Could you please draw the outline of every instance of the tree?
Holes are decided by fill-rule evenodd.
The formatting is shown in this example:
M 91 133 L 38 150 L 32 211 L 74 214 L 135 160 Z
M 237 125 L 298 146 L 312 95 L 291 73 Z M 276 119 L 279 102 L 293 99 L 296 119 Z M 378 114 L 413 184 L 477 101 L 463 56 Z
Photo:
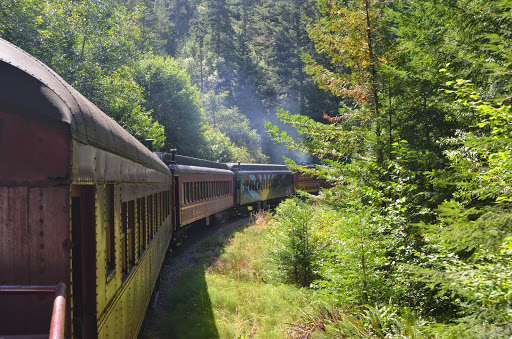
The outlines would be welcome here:
M 350 99 L 353 104 L 360 105 L 362 109 L 355 110 L 361 121 L 366 123 L 371 122 L 375 125 L 374 130 L 377 145 L 376 150 L 378 167 L 382 166 L 384 161 L 381 134 L 380 110 L 377 73 L 382 59 L 377 54 L 375 34 L 379 9 L 372 0 L 355 0 L 347 2 L 347 6 L 337 2 L 325 1 L 319 1 L 319 8 L 322 15 L 320 20 L 311 24 L 309 30 L 311 39 L 315 42 L 317 51 L 328 55 L 332 61 L 341 71 L 332 70 L 314 61 L 311 55 L 305 54 L 304 59 L 307 64 L 306 70 L 320 87 L 342 97 Z
M 199 99 L 200 95 L 196 87 L 191 85 L 190 78 L 186 75 L 185 70 L 179 67 L 175 60 L 169 57 L 156 56 L 151 54 L 146 54 L 135 67 L 135 79 L 144 89 L 145 109 L 152 112 L 152 116 L 164 127 L 167 137 L 164 149 L 176 148 L 183 155 L 200 157 L 204 139 L 201 129 L 203 125 L 203 121 Z
M 115 2 L 94 2 L 80 1 L 72 2 L 61 0 L 44 1 L 30 0 L 14 1 L 6 0 L 9 4 L 1 9 L 2 20 L 0 29 L 2 36 L 21 47 L 45 63 L 59 74 L 69 83 L 108 115 L 112 117 L 139 140 L 150 138 L 155 139 L 157 148 L 162 145 L 165 139 L 163 128 L 140 106 L 143 100 L 142 89 L 134 82 L 129 65 L 139 57 L 139 44 L 142 38 L 139 22 L 143 9 L 139 7 L 129 10 Z
M 230 108 L 225 107 L 223 103 L 228 93 L 216 95 L 212 92 L 208 92 L 203 99 L 203 105 L 206 122 L 215 129 L 219 129 L 223 134 L 227 136 L 232 143 L 241 149 L 245 149 L 250 156 L 243 159 L 246 162 L 265 162 L 266 158 L 261 149 L 261 138 L 254 129 L 250 128 L 249 121 L 244 115 L 240 113 L 236 107 Z M 232 159 L 235 161 L 243 161 L 240 159 Z

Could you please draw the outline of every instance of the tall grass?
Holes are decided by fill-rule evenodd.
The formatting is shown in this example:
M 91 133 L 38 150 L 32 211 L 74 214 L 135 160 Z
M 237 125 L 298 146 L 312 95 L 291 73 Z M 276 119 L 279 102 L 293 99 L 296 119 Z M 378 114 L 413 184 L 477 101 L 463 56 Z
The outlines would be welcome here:
M 288 284 L 279 279 L 283 276 L 275 272 L 282 269 L 278 261 L 270 259 L 276 253 L 271 247 L 276 243 L 268 240 L 273 233 L 272 227 L 266 227 L 271 217 L 269 214 L 260 213 L 254 216 L 250 225 L 209 240 L 201 252 L 196 258 L 197 264 L 184 273 L 167 302 L 169 313 L 165 333 L 168 338 L 367 338 L 421 338 L 436 337 L 436 333 L 429 335 L 425 334 L 425 324 L 403 310 L 398 310 L 391 305 L 357 305 L 344 298 L 333 300 L 311 288 L 300 288 L 295 284 Z M 323 227 L 324 233 L 336 226 L 330 213 L 324 218 L 315 218 Z M 346 288 L 353 286 L 345 283 Z
M 184 273 L 167 301 L 169 316 L 166 323 L 165 336 L 171 338 L 285 338 L 289 322 L 293 323 L 304 310 L 312 311 L 310 299 L 304 290 L 269 279 L 269 272 L 277 269 L 268 258 L 269 254 L 265 227 L 271 215 L 261 212 L 253 216 L 250 226 L 241 230 L 237 230 L 232 234 L 225 234 L 216 239 L 211 239 L 202 251 L 202 255 L 196 257 L 197 264 Z

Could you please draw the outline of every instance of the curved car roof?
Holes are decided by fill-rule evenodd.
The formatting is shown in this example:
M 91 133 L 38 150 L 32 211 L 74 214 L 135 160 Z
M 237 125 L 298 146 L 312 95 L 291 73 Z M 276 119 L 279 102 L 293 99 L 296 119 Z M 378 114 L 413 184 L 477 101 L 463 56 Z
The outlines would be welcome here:
M 66 128 L 70 128 L 73 138 L 79 141 L 116 154 L 132 160 L 143 165 L 167 174 L 170 169 L 134 137 L 61 78 L 58 74 L 40 61 L 16 46 L 0 38 L 0 108 L 5 111 Z
M 202 159 L 196 158 L 175 154 L 174 164 L 191 166 L 204 167 L 214 168 L 221 169 L 228 169 L 226 164 L 218 162 Z M 164 152 L 154 152 L 162 161 L 168 165 L 173 165 L 172 158 L 172 154 Z
M 239 163 L 226 163 L 227 167 L 231 170 L 237 172 L 271 172 L 292 173 L 290 169 L 286 165 L 274 164 L 261 164 L 243 163 L 237 164 Z
M 233 172 L 229 170 L 223 169 L 196 166 L 184 165 L 173 164 L 169 166 L 169 168 L 172 172 L 178 173 L 199 174 L 208 174 L 223 175 L 234 176 Z

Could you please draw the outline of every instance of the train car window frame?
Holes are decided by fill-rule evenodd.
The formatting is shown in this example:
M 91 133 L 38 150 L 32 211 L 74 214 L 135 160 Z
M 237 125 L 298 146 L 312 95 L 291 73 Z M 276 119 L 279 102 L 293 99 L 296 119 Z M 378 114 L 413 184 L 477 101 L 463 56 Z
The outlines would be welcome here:
M 141 223 L 139 226 L 141 229 L 141 234 L 140 245 L 141 243 L 140 256 L 144 253 L 147 248 L 147 220 L 146 197 L 143 197 L 139 199 L 141 200 L 140 209 Z
M 128 267 L 128 257 L 126 252 L 127 248 L 127 240 L 128 206 L 128 202 L 122 202 L 121 207 L 121 232 L 120 236 L 121 250 L 121 265 L 123 276 L 127 273 Z
M 148 245 L 150 244 L 153 237 L 153 196 L 148 194 L 147 199 L 147 206 L 148 220 L 147 227 L 148 233 L 147 231 L 148 236 L 148 240 L 147 241 Z
M 105 192 L 104 196 L 105 200 L 105 213 L 106 221 L 105 219 L 106 237 L 106 276 L 107 280 L 115 272 L 116 266 L 116 258 L 115 251 L 116 253 L 115 230 L 115 207 L 114 190 L 115 186 L 112 184 L 106 184 L 105 187 Z
M 127 220 L 128 222 L 127 227 L 128 245 L 127 243 L 128 265 L 128 271 L 132 270 L 130 267 L 136 265 L 135 244 L 135 230 L 136 232 L 135 225 L 135 200 L 130 200 L 132 201 L 128 201 L 128 213 Z

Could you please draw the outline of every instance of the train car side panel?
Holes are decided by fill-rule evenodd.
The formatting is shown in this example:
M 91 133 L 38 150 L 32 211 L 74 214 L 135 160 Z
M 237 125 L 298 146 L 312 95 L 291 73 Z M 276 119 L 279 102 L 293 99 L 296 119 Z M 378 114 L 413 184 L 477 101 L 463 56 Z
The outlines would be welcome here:
M 39 187 L 29 188 L 25 186 L 18 187 L 0 187 L 0 285 L 53 285 L 60 281 L 69 284 L 69 267 L 67 263 L 70 257 L 69 252 L 71 246 L 68 223 L 70 218 L 67 213 L 69 192 L 67 186 L 51 187 Z M 24 324 L 23 330 L 32 333 L 47 333 L 53 302 L 52 298 L 42 298 L 38 296 L 24 297 L 0 296 L 0 305 L 13 305 L 0 318 L 0 326 L 2 333 L 23 334 L 19 330 L 19 319 L 32 319 Z
M 180 226 L 186 225 L 198 220 L 206 218 L 217 213 L 233 207 L 234 205 L 233 193 L 234 189 L 234 176 L 232 172 L 226 170 L 216 169 L 210 169 L 191 166 L 185 170 L 175 171 L 174 174 L 177 179 L 177 184 L 179 203 L 179 222 Z
M 107 337 L 115 327 L 116 336 L 128 338 L 137 334 L 142 324 L 144 312 L 149 302 L 152 290 L 155 285 L 172 233 L 172 219 L 170 206 L 166 210 L 168 214 L 161 212 L 164 208 L 163 203 L 172 203 L 164 196 L 171 197 L 169 193 L 170 187 L 166 184 L 155 184 L 150 185 L 134 184 L 125 184 L 117 185 L 120 199 L 121 214 L 116 219 L 116 234 L 119 239 L 116 243 L 116 264 L 115 271 L 110 274 L 115 276 L 98 276 L 98 285 L 103 284 L 107 296 L 113 295 L 111 299 L 107 299 L 103 310 L 99 309 L 98 320 L 98 331 L 99 337 Z M 109 226 L 97 226 L 97 232 L 103 233 Z M 148 235 L 143 237 L 148 243 L 143 247 L 144 242 L 138 238 L 141 234 Z M 106 257 L 100 261 L 107 267 L 102 271 L 108 271 Z M 122 225 L 125 221 L 134 227 L 130 230 L 130 225 Z M 122 213 L 133 214 L 124 218 Z M 143 233 L 139 227 L 146 227 Z M 152 204 L 146 204 L 149 200 Z M 99 235 L 105 240 L 105 236 Z

